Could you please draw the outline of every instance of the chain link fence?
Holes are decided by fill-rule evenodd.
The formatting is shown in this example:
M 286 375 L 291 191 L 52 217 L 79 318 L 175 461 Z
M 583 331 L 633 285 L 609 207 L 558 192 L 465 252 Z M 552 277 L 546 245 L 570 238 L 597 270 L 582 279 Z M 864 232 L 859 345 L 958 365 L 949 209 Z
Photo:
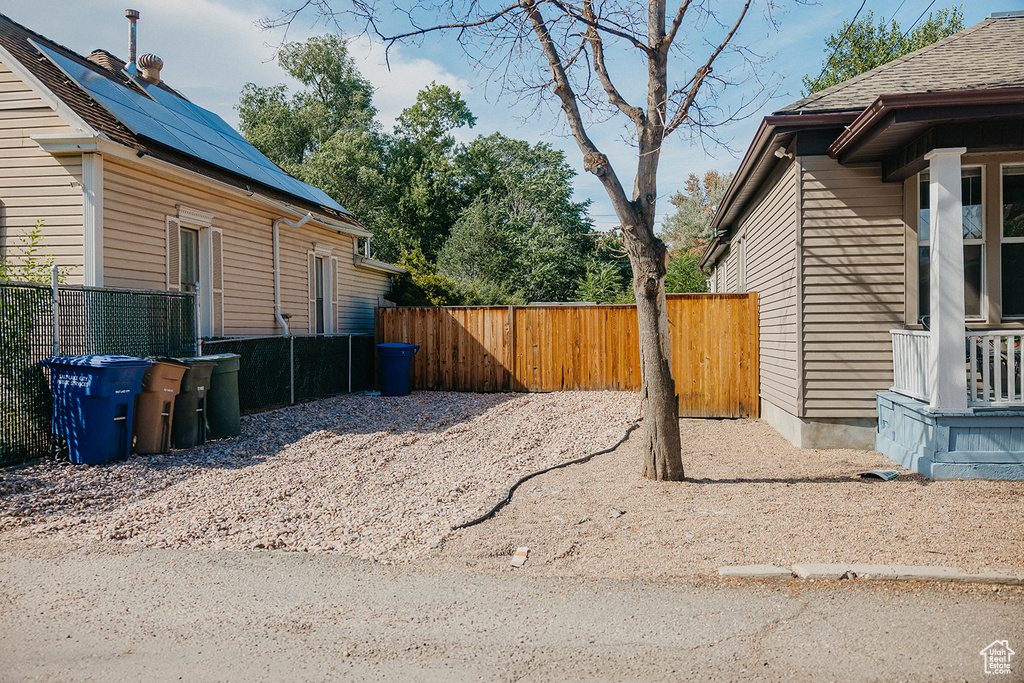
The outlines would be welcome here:
M 51 451 L 52 398 L 42 360 L 54 355 L 117 354 L 141 357 L 186 357 L 203 354 L 236 353 L 240 355 L 239 396 L 241 411 L 252 412 L 332 395 L 372 389 L 375 384 L 375 349 L 373 335 L 318 335 L 291 337 L 259 337 L 197 341 L 195 294 L 189 293 L 148 291 L 25 283 L 0 282 L 0 466 L 14 465 L 47 456 Z
M 190 356 L 196 351 L 195 300 L 191 293 L 143 291 L 60 285 L 56 287 L 40 284 L 0 282 L 0 442 L 0 466 L 18 464 L 46 456 L 51 450 L 52 398 L 41 361 L 53 355 L 118 354 L 137 356 Z
M 202 354 L 234 353 L 240 355 L 239 384 L 240 410 L 249 413 L 321 397 L 372 389 L 375 384 L 375 349 L 373 336 L 351 335 L 312 335 L 285 337 L 255 337 L 202 341 Z

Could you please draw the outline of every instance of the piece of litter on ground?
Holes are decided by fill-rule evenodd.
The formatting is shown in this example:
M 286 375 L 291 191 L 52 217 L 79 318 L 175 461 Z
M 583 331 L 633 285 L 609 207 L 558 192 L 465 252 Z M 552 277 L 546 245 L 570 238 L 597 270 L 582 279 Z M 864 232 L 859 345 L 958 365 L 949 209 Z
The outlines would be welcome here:
M 861 478 L 872 479 L 876 478 L 883 481 L 888 481 L 896 478 L 900 475 L 898 471 L 890 470 L 875 470 L 859 474 Z
M 585 523 L 591 520 L 589 516 L 583 516 L 577 521 L 577 525 Z
M 511 561 L 511 565 L 514 567 L 520 567 L 524 565 L 527 559 L 529 551 L 529 547 L 519 547 L 515 552 Z
M 558 523 L 564 523 L 565 519 L 557 515 L 556 515 L 552 517 L 552 521 Z
M 621 516 L 625 513 L 624 512 L 613 508 L 614 509 L 611 509 L 608 516 L 611 518 L 616 518 Z

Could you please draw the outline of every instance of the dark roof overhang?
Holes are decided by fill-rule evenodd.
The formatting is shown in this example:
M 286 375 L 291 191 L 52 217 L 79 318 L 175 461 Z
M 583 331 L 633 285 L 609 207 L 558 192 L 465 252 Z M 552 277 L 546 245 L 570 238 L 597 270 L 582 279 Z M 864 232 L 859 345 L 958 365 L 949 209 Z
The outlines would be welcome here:
M 789 114 L 768 116 L 764 118 L 711 222 L 713 238 L 704 251 L 699 262 L 701 268 L 717 259 L 727 244 L 731 225 L 738 220 L 765 180 L 783 160 L 773 154 L 780 146 L 788 147 L 798 132 L 827 129 L 841 129 L 856 119 L 858 112 L 838 112 L 840 113 Z
M 1020 148 L 1019 134 L 1007 135 L 1007 126 L 1019 128 L 1024 118 L 1024 87 L 881 95 L 850 124 L 828 149 L 828 154 L 842 163 L 882 162 L 884 181 L 900 180 L 919 170 L 926 147 L 965 146 L 970 151 L 991 151 Z

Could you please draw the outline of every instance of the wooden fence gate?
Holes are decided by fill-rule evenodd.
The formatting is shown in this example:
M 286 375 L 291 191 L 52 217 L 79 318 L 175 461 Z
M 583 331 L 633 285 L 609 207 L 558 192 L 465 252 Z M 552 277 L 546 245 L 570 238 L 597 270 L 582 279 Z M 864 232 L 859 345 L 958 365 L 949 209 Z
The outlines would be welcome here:
M 412 385 L 413 389 L 483 392 L 511 391 L 518 392 L 573 390 L 640 390 L 640 373 L 636 306 L 564 306 L 472 307 L 405 307 L 377 309 L 376 341 L 419 344 L 421 348 L 413 360 Z M 669 294 L 667 298 L 673 372 L 681 417 L 757 417 L 759 413 L 759 387 L 757 293 L 740 294 Z

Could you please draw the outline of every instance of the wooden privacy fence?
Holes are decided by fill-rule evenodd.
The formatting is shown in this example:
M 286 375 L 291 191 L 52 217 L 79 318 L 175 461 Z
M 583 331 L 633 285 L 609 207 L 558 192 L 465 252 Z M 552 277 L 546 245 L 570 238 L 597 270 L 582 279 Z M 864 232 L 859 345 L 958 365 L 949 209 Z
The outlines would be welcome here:
M 639 390 L 641 385 L 636 306 L 569 306 L 469 307 L 405 307 L 377 309 L 376 341 L 413 343 L 422 347 L 412 361 L 412 385 L 413 389 L 485 392 L 506 391 L 614 390 Z M 757 294 L 669 294 L 667 299 L 672 362 L 681 417 L 755 417 L 759 415 Z

